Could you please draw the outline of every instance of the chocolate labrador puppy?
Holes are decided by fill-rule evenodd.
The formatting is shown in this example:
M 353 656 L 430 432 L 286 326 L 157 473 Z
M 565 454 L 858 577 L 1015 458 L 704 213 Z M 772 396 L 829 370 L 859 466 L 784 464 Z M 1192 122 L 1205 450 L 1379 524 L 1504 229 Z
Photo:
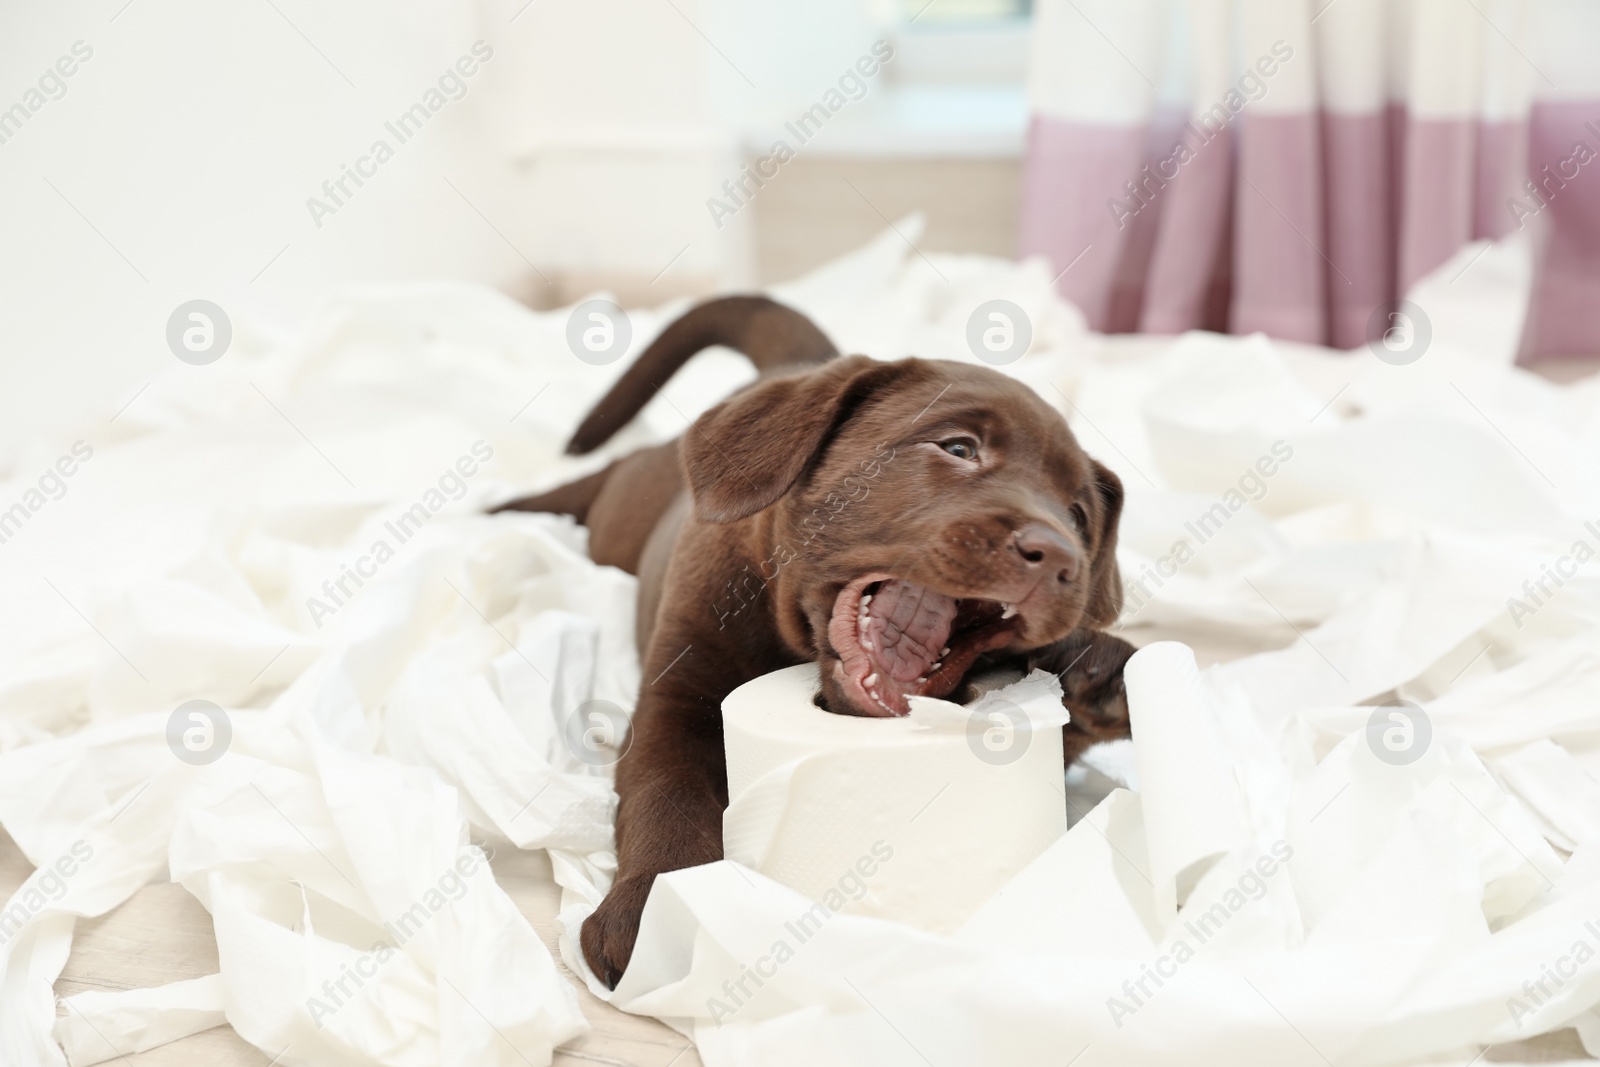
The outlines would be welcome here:
M 1123 492 L 1117 476 L 1084 453 L 1061 416 L 1024 385 L 988 368 L 946 361 L 843 358 L 805 317 L 762 297 L 732 297 L 701 304 L 664 330 L 580 426 L 567 451 L 590 452 L 633 417 L 676 369 L 705 346 L 722 344 L 745 353 L 763 373 L 756 383 L 700 416 L 681 439 L 633 453 L 585 479 L 504 507 L 572 515 L 589 527 L 591 557 L 640 576 L 639 633 L 644 679 L 627 749 L 616 767 L 618 872 L 610 894 L 582 928 L 582 951 L 598 977 L 614 987 L 628 964 L 647 896 L 656 874 L 720 859 L 727 792 L 719 705 L 738 684 L 806 660 L 820 664 L 820 705 L 840 715 L 905 716 L 910 695 L 960 698 L 975 667 L 1042 668 L 1061 675 L 1071 722 L 1063 729 L 1068 763 L 1093 742 L 1130 734 L 1121 668 L 1133 648 L 1099 630 L 1116 620 L 1122 601 L 1114 550 Z

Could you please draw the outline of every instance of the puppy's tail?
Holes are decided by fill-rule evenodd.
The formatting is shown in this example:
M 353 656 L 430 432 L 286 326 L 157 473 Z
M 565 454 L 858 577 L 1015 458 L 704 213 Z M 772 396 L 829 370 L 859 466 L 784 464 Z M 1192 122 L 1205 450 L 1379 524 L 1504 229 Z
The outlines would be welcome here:
M 827 337 L 803 315 L 763 296 L 729 296 L 701 303 L 667 326 L 581 423 L 565 449 L 571 455 L 585 454 L 602 445 L 633 418 L 682 365 L 701 350 L 718 344 L 744 353 L 761 372 L 787 365 L 801 366 L 822 363 L 839 354 Z

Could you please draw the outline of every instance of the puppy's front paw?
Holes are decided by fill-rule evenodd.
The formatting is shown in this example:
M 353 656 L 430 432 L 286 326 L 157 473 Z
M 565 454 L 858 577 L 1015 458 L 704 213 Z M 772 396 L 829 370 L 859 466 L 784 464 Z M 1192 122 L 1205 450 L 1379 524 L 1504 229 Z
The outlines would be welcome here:
M 1069 764 L 1088 747 L 1097 742 L 1129 737 L 1131 732 L 1123 673 L 1124 666 L 1135 650 L 1129 643 L 1104 632 L 1079 630 L 1049 648 L 1046 655 L 1036 657 L 1032 665 L 1057 673 L 1063 688 L 1063 701 L 1072 718 L 1063 731 L 1065 762 Z
M 583 924 L 580 937 L 581 947 L 589 967 L 608 988 L 615 988 L 629 963 L 638 933 L 641 916 L 653 881 L 653 875 L 624 878 L 615 883 L 599 907 Z

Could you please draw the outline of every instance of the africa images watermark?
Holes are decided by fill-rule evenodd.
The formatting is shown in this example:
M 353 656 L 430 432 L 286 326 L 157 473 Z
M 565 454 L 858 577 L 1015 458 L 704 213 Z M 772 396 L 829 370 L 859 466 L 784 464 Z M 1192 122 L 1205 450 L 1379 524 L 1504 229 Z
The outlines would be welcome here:
M 471 446 L 470 454 L 459 457 L 416 502 L 392 519 L 385 521 L 384 528 L 393 540 L 381 537 L 374 541 L 368 552 L 357 558 L 353 564 L 341 564 L 339 576 L 324 581 L 322 589 L 325 599 L 313 595 L 306 598 L 306 609 L 319 630 L 324 619 L 332 616 L 356 595 L 366 581 L 376 577 L 379 568 L 397 555 L 397 549 L 414 537 L 449 500 L 461 500 L 467 492 L 467 481 L 477 473 L 481 463 L 487 463 L 494 455 L 493 447 L 481 439 Z
M 341 964 L 339 977 L 325 980 L 321 986 L 322 997 L 312 995 L 307 998 L 306 1007 L 317 1028 L 321 1029 L 326 1018 L 330 1017 L 352 1000 L 367 981 L 376 977 L 380 968 L 394 957 L 396 953 L 450 903 L 464 899 L 470 887 L 470 880 L 486 865 L 490 855 L 474 844 L 462 852 L 451 866 L 447 867 L 412 905 L 392 922 L 384 922 L 384 929 L 391 939 L 377 941 L 351 964 Z
M 1567 953 L 1548 963 L 1542 964 L 1538 976 L 1522 983 L 1522 998 L 1514 995 L 1507 998 L 1507 1010 L 1512 1020 L 1520 1030 L 1524 1025 L 1524 1021 L 1545 1006 L 1568 981 L 1576 977 L 1581 967 L 1598 955 L 1596 946 L 1600 944 L 1600 924 L 1591 918 L 1584 923 L 1585 936 L 1575 941 Z
M 1154 173 L 1148 163 L 1143 167 L 1137 180 L 1127 179 L 1122 187 L 1130 200 L 1125 202 L 1114 197 L 1107 198 L 1107 207 L 1119 230 L 1153 202 L 1168 182 L 1176 179 L 1182 168 L 1198 156 L 1199 152 L 1223 134 L 1249 103 L 1258 101 L 1267 96 L 1269 79 L 1294 56 L 1294 49 L 1281 39 L 1270 45 L 1270 54 L 1262 55 L 1214 105 L 1193 119 L 1186 120 L 1179 138 L 1191 133 L 1197 142 L 1193 147 L 1181 139 L 1174 143 L 1171 154 L 1154 164 Z
M 1159 957 L 1152 963 L 1143 963 L 1139 976 L 1124 981 L 1122 989 L 1125 999 L 1113 996 L 1107 998 L 1107 1008 L 1114 1025 L 1120 1030 L 1124 1019 L 1133 1015 L 1152 1000 L 1161 987 L 1178 973 L 1179 968 L 1195 956 L 1196 949 L 1214 938 L 1230 920 L 1251 902 L 1263 899 L 1268 891 L 1267 880 L 1293 858 L 1293 848 L 1286 841 L 1280 840 L 1270 846 L 1270 855 L 1263 854 L 1239 876 L 1234 885 L 1225 890 L 1219 901 L 1192 919 L 1184 918 L 1184 928 L 1194 940 L 1193 947 L 1187 938 L 1176 938 L 1170 952 Z
M 1531 178 L 1525 180 L 1523 187 L 1528 199 L 1519 199 L 1515 196 L 1507 198 L 1507 207 L 1519 230 L 1525 228 L 1528 219 L 1535 217 L 1547 207 L 1568 184 L 1579 177 L 1583 167 L 1600 157 L 1600 153 L 1585 140 L 1579 139 L 1574 142 L 1569 156 L 1554 165 L 1555 171 L 1548 163 L 1542 168 L 1537 181 Z M 1583 127 L 1600 143 L 1600 129 L 1594 121 L 1587 121 Z
M 864 99 L 869 89 L 868 81 L 895 57 L 893 48 L 887 41 L 877 40 L 868 53 L 858 58 L 852 68 L 847 68 L 838 79 L 836 88 L 829 88 L 818 101 L 791 121 L 786 121 L 783 126 L 801 147 L 810 141 L 832 117 L 851 103 Z M 738 177 L 722 184 L 725 200 L 714 196 L 707 199 L 706 206 L 713 222 L 718 229 L 754 198 L 756 192 L 777 175 L 780 168 L 795 157 L 796 149 L 781 137 L 773 143 L 767 155 L 743 166 Z
M 94 857 L 94 848 L 81 839 L 74 843 L 51 864 L 40 866 L 14 896 L 8 907 L 0 913 L 0 946 L 5 945 L 46 908 L 48 904 L 62 899 L 67 890 L 67 881 Z
M 81 39 L 71 44 L 70 53 L 61 56 L 38 77 L 36 86 L 25 90 L 18 102 L 0 111 L 0 144 L 5 144 L 15 137 L 29 120 L 49 103 L 63 98 L 68 92 L 67 80 L 77 73 L 81 64 L 87 63 L 94 55 L 94 49 Z
M 1123 578 L 1127 594 L 1127 604 L 1122 619 L 1126 621 L 1139 613 L 1156 595 L 1144 583 L 1152 581 L 1157 591 L 1185 565 L 1196 557 L 1198 549 L 1214 537 L 1232 517 L 1244 508 L 1248 501 L 1260 501 L 1268 492 L 1268 479 L 1293 457 L 1294 449 L 1282 439 L 1273 443 L 1268 453 L 1262 456 L 1240 476 L 1236 486 L 1228 488 L 1219 500 L 1194 519 L 1184 523 L 1184 529 L 1193 536 L 1195 543 L 1184 537 L 1175 542 L 1167 552 L 1152 564 L 1144 563 L 1137 578 Z
M 794 919 L 784 923 L 784 930 L 794 941 L 781 937 L 775 941 L 767 953 L 756 959 L 753 964 L 741 964 L 739 978 L 725 980 L 721 988 L 727 1001 L 713 996 L 706 999 L 707 1014 L 718 1025 L 737 1014 L 766 982 L 776 975 L 779 968 L 797 955 L 798 950 L 816 935 L 827 921 L 844 909 L 849 901 L 864 899 L 868 890 L 868 880 L 895 855 L 892 846 L 880 839 L 872 844 L 868 854 L 863 855 L 837 879 L 835 885 L 822 893 L 821 899 Z
M 1566 582 L 1576 577 L 1580 568 L 1596 556 L 1596 549 L 1587 538 L 1580 538 L 1573 543 L 1569 552 L 1552 561 L 1541 564 L 1541 574 L 1536 578 L 1525 580 L 1521 589 L 1525 598 L 1511 597 L 1507 599 L 1507 611 L 1518 629 L 1522 628 L 1524 619 L 1535 614 L 1550 602 Z M 1587 521 L 1584 530 L 1594 538 L 1595 544 L 1600 544 L 1600 525 L 1595 521 Z
M 63 454 L 37 478 L 36 486 L 25 490 L 18 501 L 0 513 L 0 545 L 9 542 L 33 516 L 49 502 L 61 500 L 69 489 L 68 481 L 94 454 L 92 447 L 82 440 L 73 443 L 68 454 Z
M 754 571 L 747 565 L 727 583 L 723 596 L 712 606 L 721 630 L 726 627 L 729 619 L 739 614 L 763 593 L 767 584 L 776 579 L 782 568 L 795 561 L 841 513 L 870 494 L 871 484 L 894 459 L 897 451 L 892 447 L 881 444 L 875 448 L 873 456 L 860 462 L 857 472 L 846 476 L 838 489 L 828 493 L 820 506 L 815 508 L 799 524 L 806 535 L 798 544 L 788 540 L 780 543 L 766 559 L 757 564 Z
M 418 102 L 412 104 L 392 121 L 385 122 L 384 127 L 395 140 L 393 147 L 385 137 L 375 140 L 366 154 L 357 158 L 353 166 L 341 164 L 340 174 L 322 183 L 323 199 L 314 195 L 305 201 L 312 220 L 318 230 L 322 227 L 324 217 L 336 214 L 368 180 L 377 176 L 379 166 L 394 158 L 398 146 L 406 143 L 419 133 L 430 119 L 449 103 L 463 99 L 468 93 L 468 80 L 494 56 L 493 47 L 480 39 L 471 46 L 470 53 L 459 58 L 438 77 L 436 85 L 428 87 Z

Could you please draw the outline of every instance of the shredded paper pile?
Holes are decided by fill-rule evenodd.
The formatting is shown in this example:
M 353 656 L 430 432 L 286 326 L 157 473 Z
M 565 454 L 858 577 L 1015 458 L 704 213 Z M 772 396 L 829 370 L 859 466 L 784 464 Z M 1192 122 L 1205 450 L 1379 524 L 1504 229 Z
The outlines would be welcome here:
M 970 360 L 968 320 L 988 300 L 1012 301 L 1030 320 L 1030 354 L 1001 368 L 1034 386 L 1128 487 L 1120 555 L 1128 597 L 1122 627 L 1143 649 L 1127 668 L 1136 741 L 1094 750 L 1064 785 L 1072 828 L 950 937 L 835 911 L 727 861 L 659 878 L 616 1006 L 660 1018 L 693 1038 L 706 1064 L 1465 1064 L 1483 1048 L 1569 1027 L 1600 1053 L 1600 395 L 1600 384 L 1553 385 L 1511 365 L 1528 283 L 1522 248 L 1472 248 L 1411 295 L 1430 320 L 1427 350 L 1404 361 L 1233 337 L 1105 338 L 1088 333 L 1040 264 L 914 254 L 893 234 L 773 294 L 812 316 L 846 352 Z M 630 355 L 596 367 L 568 348 L 568 312 L 534 313 L 484 289 L 436 285 L 351 292 L 295 337 L 270 337 L 241 313 L 225 359 L 164 370 L 124 406 L 39 440 L 11 461 L 0 495 L 0 822 L 37 870 L 0 911 L 0 1064 L 91 1064 L 224 1023 L 282 1064 L 536 1065 L 587 1028 L 568 969 L 595 987 L 571 941 L 613 874 L 610 763 L 575 741 L 601 708 L 631 709 L 639 684 L 632 577 L 587 561 L 584 530 L 561 517 L 481 513 L 511 495 L 560 483 L 636 446 L 664 439 L 754 375 L 732 352 L 699 356 L 603 456 L 572 461 L 559 450 L 579 417 L 683 303 L 631 314 Z M 54 996 L 78 918 L 106 914 L 151 881 L 177 881 L 211 913 L 221 973 L 156 989 Z M 560 963 L 497 883 L 485 849 L 547 849 L 562 896 Z

